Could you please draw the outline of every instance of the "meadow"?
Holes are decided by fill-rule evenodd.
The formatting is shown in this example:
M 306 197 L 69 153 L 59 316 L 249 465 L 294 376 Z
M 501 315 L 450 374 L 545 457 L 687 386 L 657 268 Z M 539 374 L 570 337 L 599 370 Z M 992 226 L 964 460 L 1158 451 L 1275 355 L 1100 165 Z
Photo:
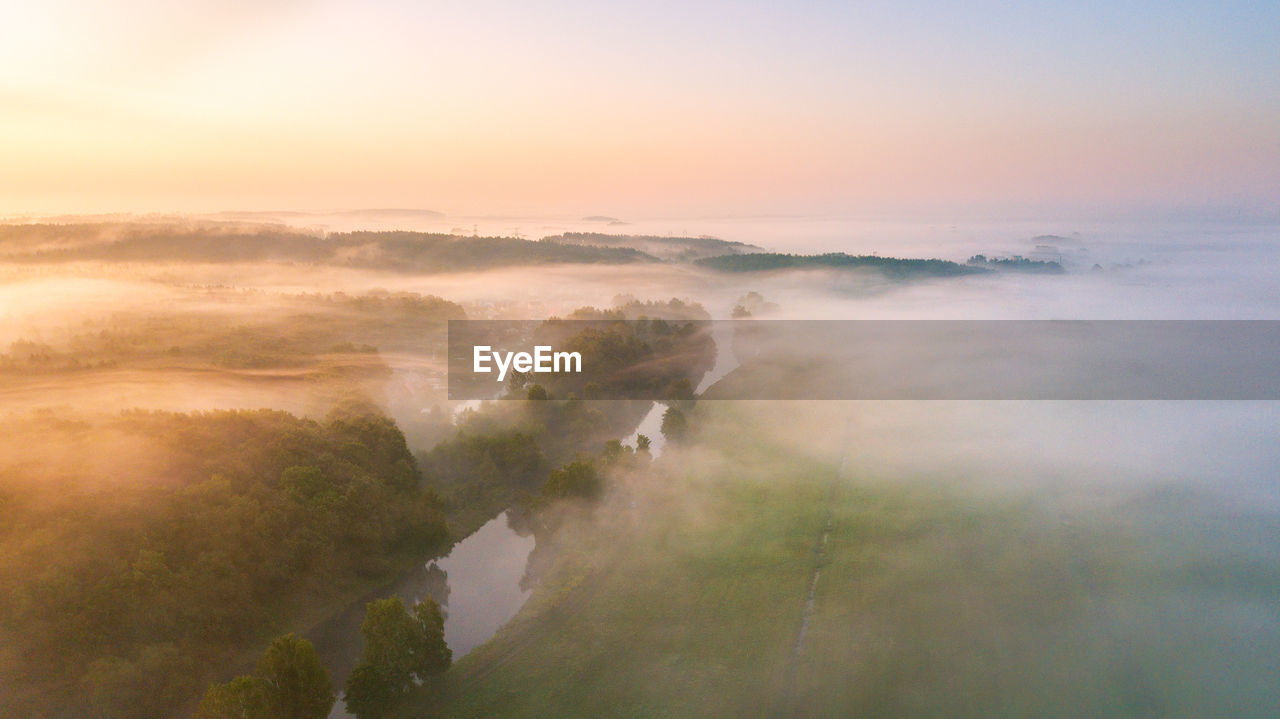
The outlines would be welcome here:
M 1008 716 L 1195 716 L 1228 706 L 1239 716 L 1264 716 L 1273 691 L 1264 673 L 1233 666 L 1231 656 L 1261 658 L 1277 638 L 1268 628 L 1244 637 L 1240 607 L 1274 588 L 1276 577 L 1265 562 L 1224 559 L 1236 540 L 1202 548 L 1200 565 L 1188 566 L 1186 547 L 1170 546 L 1168 538 L 1211 523 L 1204 499 L 1170 495 L 1168 489 L 1139 489 L 1123 502 L 1082 501 L 1076 481 L 1048 489 L 1028 474 L 1024 488 L 995 490 L 955 473 L 886 475 L 859 457 L 875 435 L 859 432 L 848 404 L 701 402 L 693 420 L 695 444 L 669 449 L 647 474 L 621 482 L 604 502 L 543 518 L 555 531 L 541 533 L 533 569 L 542 580 L 517 618 L 403 707 L 400 717 L 609 716 L 645 717 Z M 1260 514 L 1245 520 L 1253 542 L 1275 528 Z M 1216 577 L 1197 576 L 1207 564 L 1218 568 Z

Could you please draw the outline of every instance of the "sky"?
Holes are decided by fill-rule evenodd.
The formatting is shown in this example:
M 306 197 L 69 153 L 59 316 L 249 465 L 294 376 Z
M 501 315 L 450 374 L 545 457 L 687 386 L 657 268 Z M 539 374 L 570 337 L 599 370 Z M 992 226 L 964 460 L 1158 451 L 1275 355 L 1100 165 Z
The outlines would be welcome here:
M 586 2 L 246 0 L 49 0 L 39 3 L 0 2 L 0 214 L 414 207 L 452 213 L 591 213 L 626 217 L 926 213 L 1217 213 L 1273 216 L 1280 203 L 1280 2 L 949 3 L 943 2 Z

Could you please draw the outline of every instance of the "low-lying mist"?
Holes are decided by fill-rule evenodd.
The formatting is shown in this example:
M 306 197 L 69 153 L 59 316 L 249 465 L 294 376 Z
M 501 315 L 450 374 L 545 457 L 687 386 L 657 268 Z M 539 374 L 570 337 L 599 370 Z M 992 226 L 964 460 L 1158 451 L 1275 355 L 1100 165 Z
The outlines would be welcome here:
M 636 533 L 611 544 L 674 554 L 684 568 L 664 577 L 662 594 L 637 580 L 638 602 L 652 602 L 655 616 L 689 615 L 661 633 L 666 652 L 694 651 L 682 633 L 695 632 L 699 643 L 713 644 L 743 622 L 782 623 L 787 648 L 753 644 L 731 660 L 766 688 L 741 689 L 748 698 L 804 713 L 854 712 L 869 717 L 910 713 L 988 716 L 994 707 L 1035 715 L 1200 716 L 1228 708 L 1232 715 L 1266 717 L 1280 692 L 1265 666 L 1280 644 L 1274 598 L 1280 587 L 1280 493 L 1276 488 L 1280 415 L 1273 402 L 701 402 L 695 416 L 697 441 L 668 448 L 657 463 L 659 480 L 629 485 L 607 520 Z M 685 707 L 687 682 L 724 686 L 712 668 L 689 668 L 691 675 L 650 693 L 650 701 Z M 594 561 L 627 565 L 644 561 L 606 543 Z M 644 651 L 651 662 L 630 668 L 640 675 L 662 673 L 663 654 Z M 805 579 L 759 575 L 790 564 L 813 573 Z M 592 616 L 591 622 L 626 622 L 631 615 L 620 605 L 616 612 Z M 721 584 L 721 561 L 739 567 L 734 584 Z M 735 584 L 770 597 L 760 603 L 732 593 Z M 731 716 L 735 699 L 726 699 L 707 711 Z M 572 630 L 584 636 L 612 631 L 592 623 Z M 809 610 L 801 608 L 809 581 L 817 590 Z M 783 519 L 766 523 L 762 505 Z M 660 558 L 648 572 L 669 572 Z M 704 591 L 726 604 L 707 606 Z M 773 531 L 786 549 L 768 543 Z
M 447 319 L 540 319 L 637 300 L 699 303 L 713 319 L 808 320 L 1280 319 L 1277 236 L 1270 227 L 1062 227 L 1059 223 L 929 227 L 773 220 L 709 220 L 680 229 L 637 219 L 626 234 L 714 234 L 777 251 L 832 251 L 926 258 L 1061 256 L 1061 275 L 998 270 L 938 279 L 906 279 L 847 269 L 723 272 L 676 259 L 639 256 L 626 247 L 534 249 L 509 238 L 346 236 L 350 251 L 299 260 L 329 236 L 322 227 L 293 234 L 287 258 L 246 241 L 278 230 L 246 229 L 227 259 L 79 258 L 80 240 L 40 235 L 38 247 L 0 248 L 0 422 L 10 429 L 0 444 L 0 568 L 25 582 L 10 605 L 54 627 L 63 601 L 81 620 L 58 640 L 118 620 L 95 615 L 94 597 L 145 597 L 172 613 L 161 616 L 139 602 L 120 610 L 131 624 L 90 637 L 92 677 L 49 686 L 88 704 L 175 664 L 216 656 L 227 675 L 269 623 L 244 596 L 362 594 L 421 546 L 446 546 L 447 522 L 473 528 L 539 491 L 551 472 L 664 409 L 637 402 L 620 412 L 582 399 L 464 413 L 446 394 Z M 688 403 L 653 462 L 617 445 L 629 463 L 596 503 L 574 500 L 516 518 L 537 542 L 528 571 L 531 604 L 493 641 L 459 664 L 460 683 L 481 675 L 493 692 L 460 693 L 443 714 L 593 715 L 620 701 L 707 716 L 805 708 L 815 715 L 1267 715 L 1280 696 L 1268 662 L 1279 651 L 1280 409 L 1269 401 L 701 401 Z M 760 355 L 721 340 L 716 351 L 740 353 L 721 387 L 791 381 L 855 350 L 821 334 Z M 211 576 L 241 617 L 237 635 L 201 644 L 208 616 L 182 609 Z M 33 573 L 60 542 L 75 551 L 71 569 Z M 922 353 L 893 364 L 921 376 L 946 359 Z M 109 537 L 119 556 L 98 562 L 93 537 Z M 202 687 L 186 686 L 165 705 L 190 707 Z M 292 627 L 323 618 L 334 607 L 308 606 Z M 0 675 L 23 662 L 10 648 L 0 652 Z M 269 505 L 274 540 L 250 515 Z M 457 218 L 410 217 L 432 232 Z M 201 550 L 206 529 L 231 560 Z M 583 230 L 582 223 L 545 222 L 547 233 Z M 236 547 L 293 564 L 260 563 Z M 44 686 L 19 698 L 34 707 Z M 225 252 L 205 236 L 202 252 Z M 170 633 L 151 647 L 154 626 Z M 343 487 L 327 493 L 317 475 Z

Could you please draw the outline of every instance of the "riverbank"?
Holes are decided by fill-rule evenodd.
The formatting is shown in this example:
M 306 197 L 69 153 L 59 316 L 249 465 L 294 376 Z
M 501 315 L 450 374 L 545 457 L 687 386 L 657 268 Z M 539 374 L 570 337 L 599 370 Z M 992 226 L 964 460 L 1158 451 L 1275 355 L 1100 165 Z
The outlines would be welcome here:
M 814 531 L 824 520 L 822 505 L 835 464 L 810 458 L 789 463 L 795 481 L 773 482 L 777 464 L 752 461 L 767 456 L 747 445 L 744 461 L 758 468 L 743 475 L 737 462 L 718 470 L 689 466 L 689 455 L 667 454 L 645 476 L 634 478 L 593 509 L 564 508 L 550 547 L 557 557 L 523 610 L 488 643 L 460 661 L 441 681 L 428 688 L 400 716 L 549 716 L 613 716 L 622 705 L 634 713 L 696 715 L 713 677 L 697 675 L 701 668 L 717 665 L 715 676 L 732 684 L 720 690 L 743 699 L 739 710 L 758 704 L 760 697 L 779 695 L 804 600 L 800 590 L 812 568 L 806 559 Z M 738 625 L 734 617 L 758 617 L 762 612 L 774 619 Z M 671 693 L 669 705 L 650 695 L 660 690 Z M 794 556 L 796 561 L 773 561 L 780 556 Z
M 334 632 L 333 626 L 343 625 L 342 618 L 357 613 L 362 617 L 367 602 L 390 595 L 398 585 L 430 563 L 446 556 L 482 526 L 503 511 L 503 507 L 492 509 L 485 507 L 449 512 L 447 518 L 450 534 L 450 542 L 425 550 L 406 550 L 396 554 L 378 558 L 385 568 L 375 576 L 363 578 L 352 576 L 341 587 L 327 586 L 327 591 L 307 593 L 290 618 L 282 619 L 283 623 L 260 633 L 256 642 L 241 651 L 237 660 L 229 665 L 217 681 L 227 681 L 235 676 L 249 673 L 272 640 L 281 634 L 294 633 L 310 640 L 315 644 L 323 662 L 332 674 L 339 655 L 349 653 L 351 641 L 359 645 L 358 622 L 355 631 Z M 334 679 L 335 689 L 340 689 L 346 673 L 341 672 L 341 679 Z M 194 701 L 189 709 L 194 710 Z

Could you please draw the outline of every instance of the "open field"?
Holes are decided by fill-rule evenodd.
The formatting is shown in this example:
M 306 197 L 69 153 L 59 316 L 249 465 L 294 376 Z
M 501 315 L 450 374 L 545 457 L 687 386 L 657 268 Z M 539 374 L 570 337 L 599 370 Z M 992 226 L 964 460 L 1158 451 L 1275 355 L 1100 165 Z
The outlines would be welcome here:
M 873 477 L 858 472 L 857 437 L 836 424 L 806 451 L 786 442 L 784 430 L 765 435 L 770 420 L 737 403 L 704 403 L 699 447 L 666 454 L 646 486 L 627 485 L 595 513 L 563 522 L 553 539 L 555 562 L 518 618 L 421 694 L 401 716 L 493 717 L 990 716 L 1192 716 L 1226 706 L 1242 716 L 1264 716 L 1271 690 L 1263 675 L 1229 668 L 1232 656 L 1261 658 L 1276 639 L 1272 631 L 1249 637 L 1241 607 L 1262 597 L 1243 580 L 1272 586 L 1276 577 L 1251 564 L 1213 586 L 1187 577 L 1187 567 L 1170 560 L 1169 534 L 1184 534 L 1186 520 L 1206 521 L 1205 508 L 1151 494 L 1109 509 L 1083 507 L 1062 494 L 981 491 L 961 481 Z

